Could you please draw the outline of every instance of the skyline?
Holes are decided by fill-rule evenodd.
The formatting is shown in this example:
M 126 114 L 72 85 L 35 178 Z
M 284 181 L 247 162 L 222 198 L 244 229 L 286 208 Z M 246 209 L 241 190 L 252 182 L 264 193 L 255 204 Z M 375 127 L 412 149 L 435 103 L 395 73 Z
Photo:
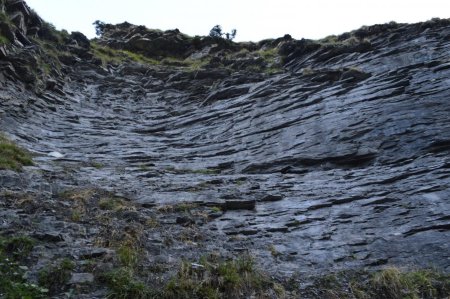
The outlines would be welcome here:
M 444 0 L 431 0 L 426 3 L 418 0 L 404 1 L 370 0 L 363 2 L 355 0 L 333 1 L 328 0 L 304 1 L 280 0 L 275 6 L 272 1 L 264 0 L 249 0 L 245 1 L 230 0 L 225 3 L 202 0 L 185 1 L 177 0 L 167 0 L 163 2 L 154 0 L 128 0 L 126 8 L 123 5 L 123 1 L 111 0 L 107 2 L 103 0 L 83 0 L 73 1 L 49 0 L 27 0 L 28 5 L 33 9 L 46 21 L 53 24 L 58 30 L 80 31 L 90 38 L 95 37 L 94 21 L 98 20 L 108 23 L 116 24 L 126 21 L 136 25 L 144 25 L 149 28 L 165 30 L 178 28 L 182 32 L 192 36 L 197 35 L 207 35 L 212 27 L 216 25 L 221 25 L 226 33 L 233 29 L 237 29 L 236 41 L 257 41 L 268 38 L 276 38 L 288 34 L 297 39 L 305 38 L 314 39 L 323 38 L 330 35 L 335 35 L 357 29 L 365 25 L 370 25 L 394 21 L 400 23 L 414 23 L 428 20 L 434 17 L 445 18 L 450 18 L 450 1 Z

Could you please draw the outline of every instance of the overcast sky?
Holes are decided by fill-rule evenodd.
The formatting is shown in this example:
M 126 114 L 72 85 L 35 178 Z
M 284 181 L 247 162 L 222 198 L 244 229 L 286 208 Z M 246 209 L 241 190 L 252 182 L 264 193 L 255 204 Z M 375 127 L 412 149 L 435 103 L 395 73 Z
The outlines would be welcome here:
M 237 29 L 236 41 L 257 41 L 267 38 L 276 38 L 288 33 L 297 39 L 304 38 L 315 39 L 356 29 L 362 26 L 392 21 L 409 23 L 423 21 L 436 17 L 450 18 L 450 0 L 276 0 L 226 0 L 220 1 L 206 0 L 46 0 L 26 0 L 29 6 L 36 10 L 45 20 L 53 24 L 59 29 L 65 29 L 69 31 L 80 31 L 91 38 L 96 35 L 92 23 L 97 20 L 115 24 L 127 21 L 131 23 L 164 30 L 177 28 L 188 35 L 207 35 L 214 25 L 220 24 L 226 32 Z

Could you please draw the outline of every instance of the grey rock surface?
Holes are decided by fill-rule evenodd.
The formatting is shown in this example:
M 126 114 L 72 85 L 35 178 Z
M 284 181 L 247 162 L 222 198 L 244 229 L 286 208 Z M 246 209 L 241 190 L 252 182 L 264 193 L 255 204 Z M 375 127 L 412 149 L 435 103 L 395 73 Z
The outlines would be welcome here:
M 21 190 L 35 191 L 41 188 L 53 194 L 68 188 L 94 186 L 119 194 L 147 209 L 160 205 L 194 203 L 198 205 L 223 207 L 212 219 L 199 225 L 204 238 L 193 242 L 201 245 L 167 249 L 166 260 L 174 256 L 197 256 L 199 252 L 211 251 L 228 252 L 251 251 L 264 268 L 281 276 L 299 272 L 312 274 L 344 269 L 398 265 L 432 266 L 450 272 L 450 155 L 450 39 L 450 24 L 436 24 L 432 26 L 403 25 L 375 36 L 369 46 L 354 48 L 310 48 L 302 44 L 285 46 L 288 56 L 284 71 L 276 74 L 251 74 L 244 72 L 203 71 L 193 75 L 193 71 L 165 72 L 160 69 L 133 64 L 107 69 L 82 61 L 74 64 L 69 70 L 61 92 L 46 90 L 38 96 L 13 80 L 2 81 L 0 93 L 1 127 L 20 144 L 35 153 L 35 169 L 20 175 L 10 175 L 0 172 L 1 188 L 6 189 L 20 180 Z M 191 217 L 162 219 L 170 229 L 195 222 Z M 55 231 L 41 232 L 41 237 L 63 242 L 61 228 L 47 225 Z M 129 223 L 140 223 L 139 213 L 128 212 L 116 216 Z M 147 245 L 156 255 L 162 246 L 161 235 Z M 274 259 L 268 249 L 273 244 L 279 254 Z M 141 38 L 134 41 L 137 47 L 146 42 Z M 64 153 L 63 157 L 47 154 L 52 152 Z M 89 254 L 107 254 L 100 250 Z

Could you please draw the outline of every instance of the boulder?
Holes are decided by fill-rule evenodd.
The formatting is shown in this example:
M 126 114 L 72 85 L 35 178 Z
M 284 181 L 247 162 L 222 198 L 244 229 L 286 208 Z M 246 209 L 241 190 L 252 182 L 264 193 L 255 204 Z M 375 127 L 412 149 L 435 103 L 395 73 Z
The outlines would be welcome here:
M 73 32 L 70 34 L 70 38 L 73 42 L 74 40 L 76 44 L 77 45 L 82 48 L 89 50 L 90 48 L 90 42 L 89 40 L 83 33 L 79 32 Z

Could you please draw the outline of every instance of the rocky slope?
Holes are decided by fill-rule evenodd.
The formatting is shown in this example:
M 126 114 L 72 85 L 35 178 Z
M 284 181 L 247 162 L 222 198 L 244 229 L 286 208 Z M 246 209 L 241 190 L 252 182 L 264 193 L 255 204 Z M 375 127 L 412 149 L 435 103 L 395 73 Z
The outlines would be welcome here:
M 119 265 L 129 266 L 121 253 L 124 248 L 140 259 L 134 276 L 153 285 L 161 285 L 176 273 L 181 260 L 197 263 L 200 256 L 211 255 L 227 258 L 244 254 L 252 256 L 257 266 L 286 286 L 286 296 L 295 297 L 304 278 L 344 270 L 376 270 L 386 266 L 435 268 L 447 274 L 450 270 L 449 232 L 450 158 L 450 20 L 437 20 L 411 25 L 393 23 L 362 28 L 350 33 L 318 41 L 294 40 L 289 37 L 255 43 L 235 43 L 207 37 L 188 37 L 175 30 L 163 32 L 125 23 L 117 25 L 102 24 L 102 37 L 89 42 L 81 33 L 57 32 L 44 22 L 21 1 L 2 1 L 0 61 L 0 129 L 8 136 L 33 154 L 34 165 L 19 172 L 0 170 L 0 226 L 2 236 L 27 235 L 38 241 L 27 262 L 29 280 L 36 281 L 42 270 L 65 257 L 75 261 L 69 285 L 51 290 L 55 295 L 70 290 L 79 298 L 101 298 L 108 291 L 101 275 Z M 281 297 L 273 285 L 264 293 L 267 298 Z

